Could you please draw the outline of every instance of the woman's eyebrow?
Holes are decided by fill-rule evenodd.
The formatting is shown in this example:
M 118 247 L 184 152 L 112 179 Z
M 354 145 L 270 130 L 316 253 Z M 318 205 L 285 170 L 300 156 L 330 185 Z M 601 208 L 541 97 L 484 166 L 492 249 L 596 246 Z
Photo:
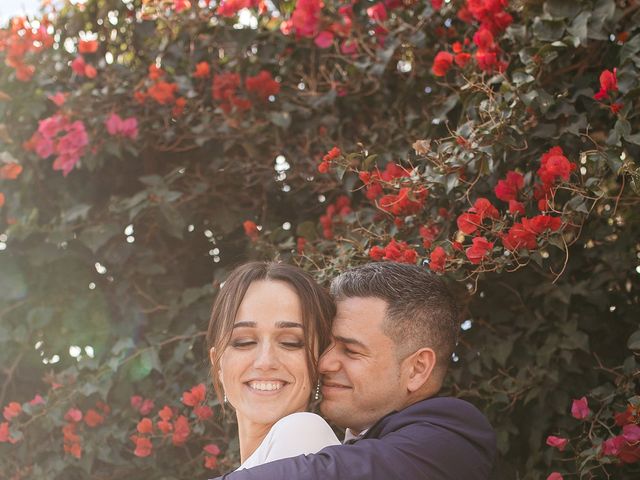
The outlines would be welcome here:
M 276 328 L 303 328 L 303 324 L 296 322 L 282 321 L 275 324 Z M 256 328 L 257 324 L 256 322 L 246 321 L 242 321 L 234 324 L 232 328 L 241 328 L 245 327 L 250 328 Z

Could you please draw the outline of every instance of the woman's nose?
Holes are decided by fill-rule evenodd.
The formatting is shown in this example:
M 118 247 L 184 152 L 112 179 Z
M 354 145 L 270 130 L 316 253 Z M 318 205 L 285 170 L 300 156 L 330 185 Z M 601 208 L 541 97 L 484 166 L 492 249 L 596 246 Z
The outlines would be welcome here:
M 278 366 L 278 362 L 277 353 L 273 347 L 269 342 L 265 342 L 260 345 L 256 352 L 256 356 L 254 362 L 254 367 L 261 370 L 272 369 Z

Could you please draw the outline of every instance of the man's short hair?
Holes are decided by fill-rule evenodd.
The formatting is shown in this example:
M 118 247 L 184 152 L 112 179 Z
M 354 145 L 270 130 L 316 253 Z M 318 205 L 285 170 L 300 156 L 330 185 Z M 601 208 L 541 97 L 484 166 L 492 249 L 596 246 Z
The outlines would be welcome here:
M 422 348 L 432 348 L 436 354 L 438 374 L 444 376 L 457 341 L 459 327 L 458 308 L 455 300 L 443 280 L 423 267 L 392 262 L 368 263 L 346 271 L 335 278 L 331 284 L 330 292 L 336 301 L 356 297 L 374 297 L 384 300 L 387 304 L 386 315 L 383 330 L 396 344 L 399 357 L 404 357 Z

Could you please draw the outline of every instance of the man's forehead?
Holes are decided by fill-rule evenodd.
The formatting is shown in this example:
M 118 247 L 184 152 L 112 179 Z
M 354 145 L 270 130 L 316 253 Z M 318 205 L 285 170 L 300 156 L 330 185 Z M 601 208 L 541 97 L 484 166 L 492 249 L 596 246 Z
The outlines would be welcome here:
M 358 330 L 364 327 L 376 329 L 381 328 L 386 312 L 386 302 L 380 298 L 374 297 L 350 297 L 341 299 L 336 302 L 337 311 L 333 326 L 335 331 L 345 329 L 350 330 L 354 329 Z

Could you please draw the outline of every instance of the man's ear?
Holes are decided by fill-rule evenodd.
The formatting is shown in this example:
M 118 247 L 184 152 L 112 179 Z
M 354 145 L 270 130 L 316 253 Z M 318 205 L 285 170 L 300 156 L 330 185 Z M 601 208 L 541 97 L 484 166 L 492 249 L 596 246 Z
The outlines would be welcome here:
M 429 348 L 422 348 L 414 353 L 406 359 L 405 359 L 407 371 L 407 388 L 410 393 L 412 393 L 422 388 L 429 380 L 436 365 L 436 355 L 433 349 Z

